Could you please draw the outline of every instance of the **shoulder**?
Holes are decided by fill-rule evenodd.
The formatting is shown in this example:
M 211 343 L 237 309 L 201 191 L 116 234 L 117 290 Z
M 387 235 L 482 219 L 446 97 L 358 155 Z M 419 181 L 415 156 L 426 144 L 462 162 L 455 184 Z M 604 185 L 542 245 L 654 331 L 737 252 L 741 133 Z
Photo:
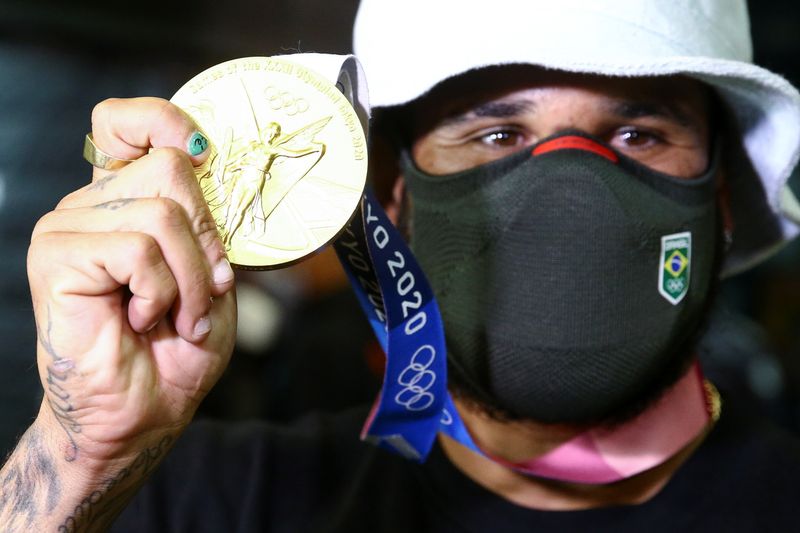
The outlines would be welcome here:
M 701 449 L 706 460 L 723 465 L 737 465 L 738 476 L 751 476 L 755 480 L 761 479 L 768 473 L 786 472 L 796 474 L 800 473 L 800 437 L 777 426 L 764 417 L 759 415 L 738 399 L 729 395 L 724 397 L 723 412 L 720 420 Z
M 745 531 L 782 530 L 788 527 L 795 527 L 798 516 L 797 503 L 800 499 L 800 438 L 774 425 L 751 411 L 734 397 L 726 396 L 724 400 L 722 416 L 705 441 L 676 474 L 666 492 L 672 509 L 692 510 L 690 524 L 711 524 L 715 529 Z

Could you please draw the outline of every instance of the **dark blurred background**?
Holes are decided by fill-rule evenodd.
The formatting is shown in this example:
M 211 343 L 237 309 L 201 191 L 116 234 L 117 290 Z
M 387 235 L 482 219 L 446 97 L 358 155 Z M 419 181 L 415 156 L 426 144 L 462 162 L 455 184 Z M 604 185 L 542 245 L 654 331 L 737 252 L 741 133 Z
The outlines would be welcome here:
M 25 269 L 28 240 L 35 222 L 63 196 L 88 182 L 91 170 L 81 157 L 84 134 L 90 130 L 89 117 L 94 104 L 106 98 L 149 95 L 169 98 L 186 80 L 209 66 L 234 57 L 301 52 L 349 53 L 357 0 L 274 0 L 259 3 L 243 0 L 178 2 L 171 0 L 140 0 L 134 3 L 91 0 L 0 0 L 0 238 L 3 242 L 0 317 L 0 454 L 4 455 L 35 415 L 41 396 L 35 364 L 35 331 Z M 268 273 L 244 273 L 239 275 L 240 328 L 238 348 L 228 371 L 203 405 L 200 414 L 235 419 L 254 417 L 287 420 L 309 409 L 336 409 L 370 400 L 378 389 L 382 358 L 332 253 L 326 252 L 294 268 Z M 763 266 L 725 282 L 718 307 L 701 350 L 709 374 L 724 387 L 748 396 L 762 412 L 790 430 L 800 431 L 800 247 L 796 242 Z M 800 41 L 797 37 L 800 4 L 786 0 L 750 3 L 757 62 L 800 84 Z

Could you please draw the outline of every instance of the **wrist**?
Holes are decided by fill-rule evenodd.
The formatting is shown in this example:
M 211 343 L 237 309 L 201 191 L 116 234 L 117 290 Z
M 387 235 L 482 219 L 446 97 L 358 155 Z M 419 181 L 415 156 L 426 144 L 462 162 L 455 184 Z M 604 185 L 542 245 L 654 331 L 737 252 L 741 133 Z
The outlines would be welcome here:
M 29 433 L 36 436 L 38 448 L 42 454 L 50 459 L 54 471 L 58 476 L 63 485 L 69 487 L 70 493 L 83 494 L 87 497 L 100 489 L 115 485 L 129 478 L 142 479 L 148 475 L 164 456 L 184 428 L 163 428 L 140 433 L 135 439 L 130 439 L 123 442 L 95 442 L 85 438 L 79 433 L 73 435 L 66 431 L 58 417 L 44 403 L 37 418 L 29 429 Z
M 115 450 L 115 454 L 97 455 L 79 452 L 73 460 L 67 460 L 71 448 L 56 418 L 41 414 L 24 435 L 3 469 L 1 479 L 13 481 L 0 489 L 0 523 L 13 524 L 8 531 L 28 531 L 15 525 L 33 524 L 35 530 L 95 531 L 107 528 L 165 456 L 178 434 L 163 432 L 159 435 L 152 433 Z

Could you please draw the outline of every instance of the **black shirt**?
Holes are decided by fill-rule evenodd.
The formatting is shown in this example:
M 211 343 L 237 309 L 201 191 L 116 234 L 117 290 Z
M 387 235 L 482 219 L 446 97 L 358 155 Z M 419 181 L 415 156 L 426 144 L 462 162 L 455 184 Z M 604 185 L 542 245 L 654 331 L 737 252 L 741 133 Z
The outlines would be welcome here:
M 740 411 L 726 400 L 721 419 L 704 442 L 657 495 L 644 504 L 578 511 L 539 511 L 518 507 L 476 484 L 452 465 L 437 445 L 424 465 L 414 463 L 357 440 L 366 409 L 335 415 L 309 417 L 290 428 L 280 428 L 262 422 L 231 424 L 201 422 L 193 425 L 114 526 L 113 531 L 182 532 L 302 532 L 306 531 L 389 532 L 645 531 L 649 533 L 664 531 L 800 531 L 800 442 Z

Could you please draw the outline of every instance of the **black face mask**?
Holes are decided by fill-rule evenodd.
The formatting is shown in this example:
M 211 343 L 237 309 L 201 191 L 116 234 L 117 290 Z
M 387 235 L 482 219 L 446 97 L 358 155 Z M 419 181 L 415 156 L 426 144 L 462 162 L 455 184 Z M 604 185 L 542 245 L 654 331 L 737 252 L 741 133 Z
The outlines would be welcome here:
M 585 136 L 569 133 L 552 137 L 523 152 L 456 174 L 435 177 L 419 171 L 406 156 L 403 171 L 411 195 L 412 247 L 436 294 L 445 326 L 450 373 L 479 399 L 517 416 L 548 422 L 577 422 L 606 417 L 641 393 L 643 384 L 652 383 L 674 359 L 697 330 L 715 272 L 717 225 L 714 182 L 716 158 L 704 176 L 689 180 L 658 173 Z

